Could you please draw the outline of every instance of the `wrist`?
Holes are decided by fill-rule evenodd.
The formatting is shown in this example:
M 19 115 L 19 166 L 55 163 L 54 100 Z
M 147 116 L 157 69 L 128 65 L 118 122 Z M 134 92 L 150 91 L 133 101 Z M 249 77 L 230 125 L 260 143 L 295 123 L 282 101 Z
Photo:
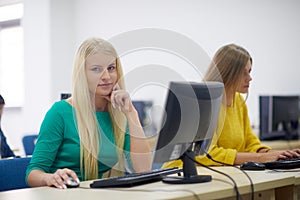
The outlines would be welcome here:
M 126 117 L 129 121 L 129 119 L 133 120 L 131 119 L 137 119 L 135 118 L 140 119 L 138 117 L 138 113 L 134 107 L 132 107 L 128 112 L 124 113 Z
M 48 186 L 52 186 L 53 185 L 51 181 L 53 174 L 44 173 L 46 174 L 43 175 L 43 182 L 42 180 L 43 184 L 44 184 Z

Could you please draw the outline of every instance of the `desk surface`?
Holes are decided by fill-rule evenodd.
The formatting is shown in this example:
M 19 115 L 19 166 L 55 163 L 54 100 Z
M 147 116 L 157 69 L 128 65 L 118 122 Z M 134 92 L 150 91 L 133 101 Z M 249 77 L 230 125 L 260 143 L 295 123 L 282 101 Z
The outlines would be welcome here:
M 300 140 L 274 140 L 272 141 L 262 141 L 262 143 L 266 145 L 271 147 L 272 149 L 277 150 L 295 149 L 299 149 L 300 147 Z
M 200 199 L 217 199 L 234 197 L 235 193 L 232 182 L 226 177 L 222 175 L 204 168 L 198 166 L 198 174 L 210 174 L 213 178 L 212 182 L 196 184 L 178 185 L 172 185 L 158 182 L 130 188 L 100 189 L 92 189 L 88 188 L 91 181 L 82 182 L 80 186 L 85 188 L 68 189 L 64 190 L 48 187 L 31 188 L 27 189 L 14 190 L 0 193 L 0 200 L 14 200 L 18 199 L 31 200 L 44 200 L 57 199 L 70 200 L 85 199 L 89 200 L 96 199 L 123 199 L 121 200 L 143 198 L 143 200 L 154 199 L 198 199 L 193 195 L 198 195 Z M 253 182 L 255 192 L 259 192 L 281 187 L 288 186 L 300 185 L 300 172 L 278 172 L 268 170 L 264 171 L 247 171 Z M 251 192 L 250 183 L 246 176 L 238 169 L 231 167 L 214 167 L 214 169 L 224 172 L 232 177 L 237 183 L 240 194 L 248 194 Z

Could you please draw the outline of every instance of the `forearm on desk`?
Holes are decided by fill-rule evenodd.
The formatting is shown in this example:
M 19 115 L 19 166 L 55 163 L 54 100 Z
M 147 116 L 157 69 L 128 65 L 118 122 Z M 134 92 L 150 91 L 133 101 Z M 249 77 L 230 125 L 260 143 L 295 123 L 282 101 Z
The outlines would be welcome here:
M 248 161 L 261 162 L 270 162 L 275 161 L 279 159 L 284 159 L 285 157 L 284 155 L 283 157 L 282 151 L 269 150 L 267 151 L 263 151 L 265 152 L 259 151 L 258 153 L 240 152 L 237 153 L 234 164 L 238 165 Z
M 245 162 L 251 161 L 262 162 L 263 162 L 262 153 L 258 153 L 242 152 L 237 152 L 236 157 L 234 163 L 235 165 L 239 165 Z
M 28 183 L 30 187 L 35 187 L 46 186 L 50 186 L 52 185 L 48 185 L 48 181 L 46 181 L 50 178 L 51 174 L 43 172 L 44 171 L 38 170 L 32 170 L 29 174 L 27 178 L 27 183 Z

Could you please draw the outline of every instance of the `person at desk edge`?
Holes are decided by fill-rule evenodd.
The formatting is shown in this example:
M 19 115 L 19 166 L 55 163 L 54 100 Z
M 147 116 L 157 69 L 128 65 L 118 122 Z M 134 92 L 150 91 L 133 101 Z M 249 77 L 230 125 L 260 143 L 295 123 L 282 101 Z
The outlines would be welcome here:
M 290 150 L 284 150 L 280 151 L 274 150 L 267 146 L 263 145 L 256 135 L 252 131 L 248 114 L 247 106 L 245 100 L 241 94 L 248 94 L 250 83 L 252 79 L 250 74 L 252 67 L 252 59 L 247 50 L 240 46 L 233 44 L 229 44 L 220 48 L 216 53 L 204 77 L 204 81 L 216 81 L 223 82 L 225 88 L 219 118 L 218 126 L 212 142 L 208 152 L 211 157 L 215 160 L 230 165 L 238 165 L 248 161 L 263 162 L 275 161 L 279 159 L 285 159 L 300 156 L 300 149 Z M 206 165 L 221 165 L 217 163 L 205 156 L 197 156 L 196 160 Z M 166 163 L 162 166 L 164 167 L 183 166 L 180 160 Z
M 78 182 L 84 180 L 89 180 L 102 178 L 103 174 L 113 169 L 117 173 L 117 177 L 124 173 L 124 169 L 127 163 L 136 172 L 151 171 L 151 152 L 136 111 L 130 99 L 129 95 L 125 90 L 121 64 L 116 51 L 112 45 L 108 42 L 99 38 L 89 38 L 82 43 L 77 52 L 73 68 L 73 88 L 72 97 L 56 102 L 48 111 L 42 123 L 38 138 L 32 158 L 26 172 L 26 178 L 27 182 L 31 187 L 40 186 L 54 186 L 58 188 L 65 189 L 67 185 L 63 182 L 69 182 L 71 177 Z
M 4 98 L 0 95 L 0 158 L 16 157 L 15 156 L 15 155 L 13 151 L 12 151 L 10 147 L 7 143 L 6 138 L 1 128 L 1 119 L 5 103 L 5 102 Z

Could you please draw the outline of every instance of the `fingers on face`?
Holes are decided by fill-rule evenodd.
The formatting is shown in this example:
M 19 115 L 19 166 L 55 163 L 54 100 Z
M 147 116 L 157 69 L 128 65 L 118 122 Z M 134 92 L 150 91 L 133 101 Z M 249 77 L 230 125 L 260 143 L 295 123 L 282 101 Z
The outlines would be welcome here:
M 114 91 L 112 91 L 110 99 L 111 103 L 114 109 L 115 107 L 116 109 L 115 95 L 116 92 Z
M 130 98 L 126 98 L 124 103 L 124 107 L 127 112 L 130 111 L 130 102 L 131 104 Z
M 116 100 L 116 96 L 120 89 L 119 85 L 117 83 L 113 88 L 110 98 L 111 103 L 112 103 L 113 108 L 116 108 L 117 104 L 116 106 L 117 103 Z
M 124 107 L 124 101 L 126 97 L 124 93 L 125 92 L 120 92 L 122 91 L 118 92 L 117 92 L 115 96 L 115 100 L 116 104 L 120 107 Z
M 115 91 L 113 98 L 114 96 L 114 100 L 113 101 L 115 105 L 115 107 L 119 108 L 119 110 L 123 111 L 128 112 L 130 107 L 131 101 L 129 95 L 126 91 L 117 91 L 116 93 Z
M 113 86 L 113 91 L 120 90 L 120 87 L 118 83 L 116 84 L 115 84 L 114 88 Z
M 130 111 L 131 101 L 129 94 L 124 90 L 121 90 L 118 84 L 116 84 L 113 88 L 110 99 L 112 104 L 113 108 L 116 108 L 120 110 L 121 111 L 126 112 Z

